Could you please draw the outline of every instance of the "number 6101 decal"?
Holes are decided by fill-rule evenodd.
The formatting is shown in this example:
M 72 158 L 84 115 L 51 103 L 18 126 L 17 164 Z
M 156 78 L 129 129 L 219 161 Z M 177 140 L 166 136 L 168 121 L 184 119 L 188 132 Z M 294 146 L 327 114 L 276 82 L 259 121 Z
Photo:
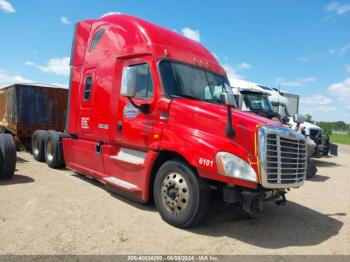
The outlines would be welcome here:
M 213 167 L 213 160 L 206 159 L 201 157 L 200 159 L 199 157 L 199 164 L 203 166 L 209 167 Z

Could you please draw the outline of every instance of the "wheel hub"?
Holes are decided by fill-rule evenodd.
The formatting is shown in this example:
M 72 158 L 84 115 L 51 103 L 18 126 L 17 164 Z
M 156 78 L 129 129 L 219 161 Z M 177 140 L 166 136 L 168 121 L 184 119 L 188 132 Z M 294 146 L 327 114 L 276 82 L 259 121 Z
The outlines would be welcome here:
M 177 215 L 183 212 L 186 208 L 188 203 L 189 197 L 188 190 L 188 186 L 183 176 L 178 173 L 169 173 L 164 179 L 162 183 L 162 187 L 161 198 L 164 205 L 173 215 Z

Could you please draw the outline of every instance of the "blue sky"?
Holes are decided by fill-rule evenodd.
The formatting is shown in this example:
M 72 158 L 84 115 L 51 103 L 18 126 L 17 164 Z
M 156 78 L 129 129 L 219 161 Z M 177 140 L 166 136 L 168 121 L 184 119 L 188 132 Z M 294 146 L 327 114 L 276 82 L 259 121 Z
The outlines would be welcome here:
M 215 54 L 227 71 L 230 78 L 239 78 L 282 89 L 301 96 L 301 113 L 311 113 L 316 120 L 344 120 L 350 123 L 350 0 L 302 1 L 282 0 L 228 1 L 165 1 L 79 0 L 0 0 L 0 87 L 15 82 L 37 82 L 68 86 L 68 65 L 74 23 L 89 18 L 97 18 L 109 12 L 119 12 L 136 16 L 174 30 L 199 41 Z

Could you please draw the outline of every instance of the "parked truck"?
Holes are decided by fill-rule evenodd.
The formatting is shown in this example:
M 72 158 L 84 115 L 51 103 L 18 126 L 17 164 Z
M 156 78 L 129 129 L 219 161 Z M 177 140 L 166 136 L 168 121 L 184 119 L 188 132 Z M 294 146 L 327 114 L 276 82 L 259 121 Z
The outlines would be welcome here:
M 296 127 L 298 123 L 295 123 L 292 116 L 294 112 L 298 113 L 299 107 L 299 96 L 282 92 L 278 90 L 265 86 L 259 85 L 259 87 L 266 91 L 270 94 L 269 98 L 273 106 L 274 111 L 280 114 L 285 118 L 289 118 L 289 123 L 292 127 Z M 323 133 L 322 129 L 318 126 L 312 123 L 305 122 L 299 126 L 303 129 L 303 134 L 313 140 L 316 144 L 316 148 L 313 156 L 317 157 L 328 156 L 330 149 L 330 141 L 329 136 Z M 336 151 L 332 154 L 337 155 Z
M 52 129 L 60 131 L 64 131 L 65 125 L 67 105 L 68 95 L 68 90 L 64 88 L 60 88 L 56 86 L 44 84 L 38 84 L 30 83 L 28 84 L 23 83 L 19 84 L 15 84 L 0 89 L 0 132 L 13 134 L 16 142 L 17 148 L 24 147 L 30 151 L 33 132 L 38 129 Z
M 153 198 L 156 206 L 163 219 L 172 225 L 183 228 L 195 225 L 205 214 L 210 202 L 210 190 L 221 190 L 225 202 L 239 205 L 250 214 L 260 210 L 265 201 L 273 201 L 277 204 L 285 204 L 285 195 L 288 188 L 297 188 L 303 185 L 307 166 L 305 137 L 300 134 L 273 121 L 238 110 L 225 72 L 211 53 L 200 44 L 174 32 L 137 18 L 125 15 L 111 15 L 95 20 L 88 20 L 77 23 L 72 49 L 68 111 L 66 132 L 38 130 L 32 139 L 38 139 L 37 156 L 43 156 L 49 166 L 55 168 L 63 166 L 98 180 L 116 192 L 143 203 Z
M 274 111 L 270 99 L 271 94 L 256 84 L 251 83 L 248 85 L 242 85 L 243 87 L 235 86 L 237 87 L 231 87 L 236 97 L 236 100 L 239 105 L 239 108 L 245 111 L 265 117 L 274 121 L 280 122 L 288 126 L 294 130 L 300 133 L 306 135 L 302 132 L 304 132 L 303 124 L 305 123 L 303 117 L 295 113 L 293 116 L 293 123 L 297 123 L 292 125 L 290 123 L 290 117 L 283 116 L 278 113 Z M 306 175 L 307 178 L 313 178 L 317 172 L 317 168 L 315 164 L 311 159 L 315 154 L 316 146 L 315 142 L 309 137 L 305 136 L 306 138 L 308 163 Z M 243 80 L 240 80 L 241 85 Z

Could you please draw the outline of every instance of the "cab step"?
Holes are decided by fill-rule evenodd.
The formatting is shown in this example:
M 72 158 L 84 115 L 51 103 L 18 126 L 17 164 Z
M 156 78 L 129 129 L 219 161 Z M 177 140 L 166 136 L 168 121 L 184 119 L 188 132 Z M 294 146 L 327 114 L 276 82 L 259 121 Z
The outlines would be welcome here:
M 117 155 L 114 155 L 110 157 L 112 159 L 131 164 L 138 165 L 143 165 L 145 161 L 147 154 L 146 152 L 135 150 L 125 148 L 121 148 L 121 149 Z

